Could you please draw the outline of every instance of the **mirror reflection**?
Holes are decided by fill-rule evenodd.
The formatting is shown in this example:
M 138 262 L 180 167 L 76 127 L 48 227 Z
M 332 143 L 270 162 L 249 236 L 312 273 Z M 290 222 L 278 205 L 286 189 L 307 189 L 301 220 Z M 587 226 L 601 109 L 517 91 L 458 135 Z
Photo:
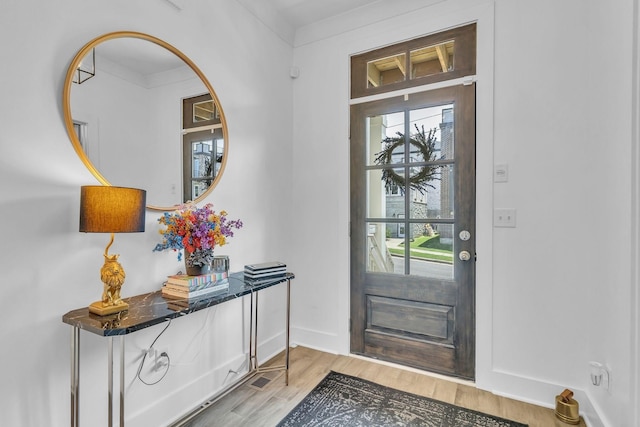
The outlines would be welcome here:
M 100 37 L 87 44 L 74 59 L 67 74 L 64 97 L 65 121 L 72 142 L 81 159 L 101 183 L 147 189 L 148 208 L 171 211 L 177 205 L 189 200 L 198 201 L 211 191 L 219 179 L 224 168 L 226 148 L 226 128 L 221 108 L 209 83 L 196 66 L 178 50 L 160 40 L 139 33 L 119 32 Z M 85 64 L 95 64 L 93 75 L 82 80 L 76 78 Z
M 187 200 L 192 200 L 201 197 L 211 186 L 219 172 L 224 158 L 224 140 L 220 118 L 219 111 L 208 94 L 196 97 L 184 99 L 182 109 L 184 113 L 183 118 L 183 145 L 182 149 L 183 155 L 183 197 Z
M 193 122 L 199 122 L 211 120 L 215 119 L 215 109 L 213 101 L 210 100 L 206 101 L 198 102 L 193 104 L 192 112 Z

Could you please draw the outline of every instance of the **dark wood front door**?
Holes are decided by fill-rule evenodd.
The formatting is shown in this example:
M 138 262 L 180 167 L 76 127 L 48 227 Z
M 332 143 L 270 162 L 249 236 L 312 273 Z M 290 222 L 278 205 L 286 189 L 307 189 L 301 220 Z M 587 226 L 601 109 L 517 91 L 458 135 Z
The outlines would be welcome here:
M 475 369 L 475 83 L 351 105 L 351 351 L 358 354 L 472 380 Z

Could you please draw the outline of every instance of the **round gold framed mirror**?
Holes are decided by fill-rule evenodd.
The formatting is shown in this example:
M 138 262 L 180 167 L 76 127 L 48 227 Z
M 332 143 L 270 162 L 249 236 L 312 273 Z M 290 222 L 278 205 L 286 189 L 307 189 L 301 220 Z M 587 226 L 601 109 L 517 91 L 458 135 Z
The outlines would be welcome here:
M 227 127 L 223 111 L 212 87 L 200 69 L 183 53 L 171 45 L 155 37 L 138 32 L 120 31 L 99 36 L 83 46 L 73 59 L 66 74 L 63 96 L 63 108 L 65 125 L 74 149 L 89 171 L 104 185 L 114 185 L 146 189 L 148 208 L 154 210 L 174 210 L 179 205 L 188 201 L 199 202 L 209 194 L 220 180 L 226 164 L 228 149 Z

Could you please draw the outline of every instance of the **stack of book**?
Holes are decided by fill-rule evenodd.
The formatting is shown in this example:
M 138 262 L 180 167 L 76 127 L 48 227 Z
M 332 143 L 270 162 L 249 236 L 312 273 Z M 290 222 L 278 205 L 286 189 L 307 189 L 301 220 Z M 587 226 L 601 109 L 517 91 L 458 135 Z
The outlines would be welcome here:
M 221 293 L 227 291 L 229 287 L 228 277 L 226 272 L 217 272 L 198 276 L 180 275 L 173 275 L 168 277 L 162 289 L 162 295 L 168 298 L 192 300 L 193 299 L 210 297 L 217 293 Z
M 286 264 L 276 261 L 270 262 L 254 264 L 245 265 L 244 274 L 245 279 L 255 282 L 256 281 L 266 281 L 286 275 Z

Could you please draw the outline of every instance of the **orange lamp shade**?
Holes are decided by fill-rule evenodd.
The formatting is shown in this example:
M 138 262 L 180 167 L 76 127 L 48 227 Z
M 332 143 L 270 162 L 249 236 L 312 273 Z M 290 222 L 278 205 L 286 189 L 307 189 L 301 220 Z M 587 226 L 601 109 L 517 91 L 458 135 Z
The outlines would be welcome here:
M 81 186 L 79 232 L 88 232 L 120 233 L 135 232 L 145 232 L 146 190 L 130 188 L 110 186 Z

